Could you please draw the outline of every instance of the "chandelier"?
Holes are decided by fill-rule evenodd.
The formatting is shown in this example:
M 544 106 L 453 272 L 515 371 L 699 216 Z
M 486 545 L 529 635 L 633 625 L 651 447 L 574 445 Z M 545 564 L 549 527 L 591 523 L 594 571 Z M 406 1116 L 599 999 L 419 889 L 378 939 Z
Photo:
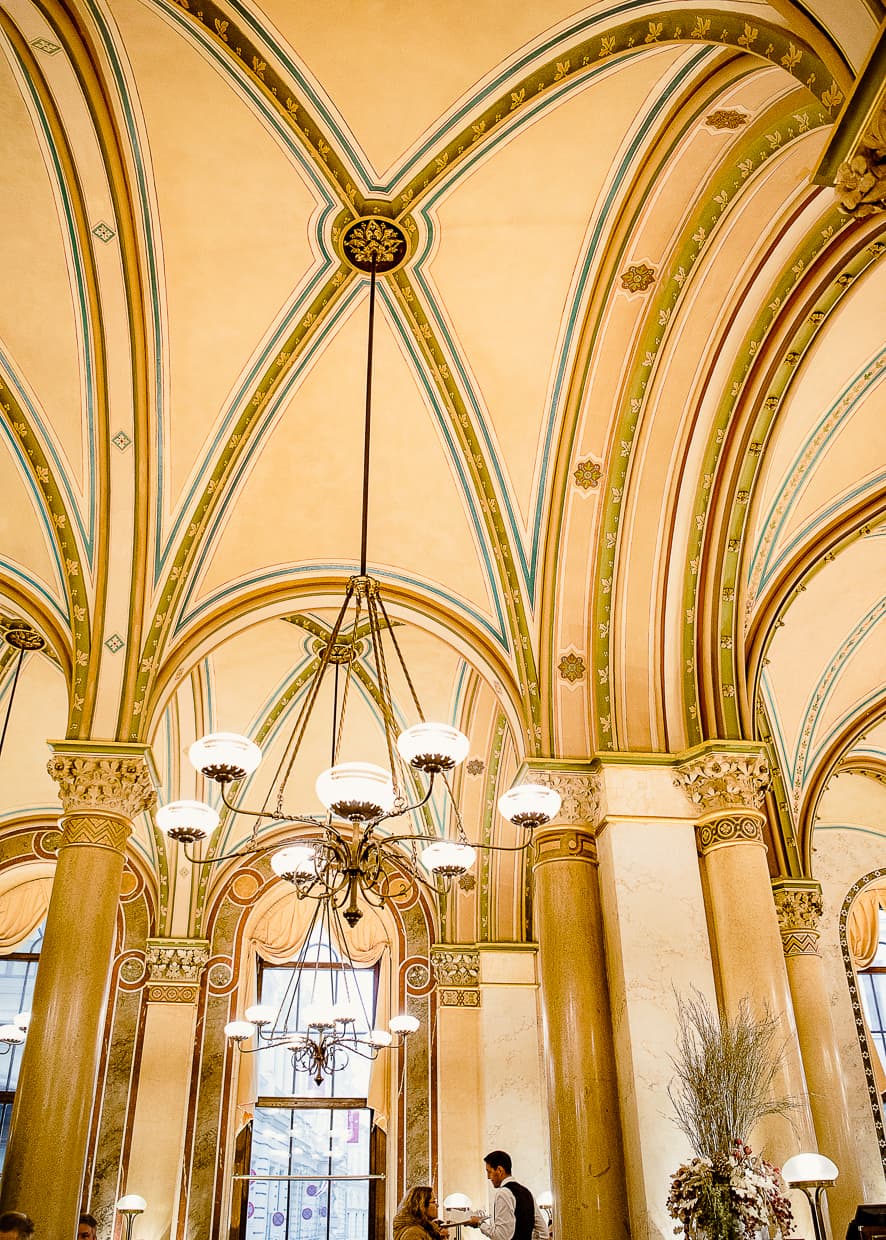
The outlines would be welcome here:
M 325 1077 L 345 1067 L 352 1053 L 373 1061 L 381 1049 L 402 1047 L 407 1036 L 419 1028 L 419 1019 L 406 1013 L 390 1017 L 387 1030 L 374 1026 L 335 903 L 328 897 L 317 901 L 303 942 L 278 1005 L 256 1004 L 247 1008 L 242 1018 L 227 1023 L 223 1032 L 242 1054 L 283 1047 L 291 1053 L 293 1069 L 307 1072 L 319 1087 Z M 331 951 L 333 942 L 340 948 L 340 960 L 332 964 L 322 961 L 324 951 Z
M 262 752 L 247 736 L 214 732 L 191 745 L 188 756 L 195 769 L 218 786 L 223 807 L 231 814 L 253 819 L 248 841 L 233 851 L 199 858 L 185 847 L 206 839 L 219 827 L 220 814 L 206 802 L 180 799 L 157 809 L 156 824 L 168 837 L 182 844 L 188 862 L 208 866 L 231 858 L 272 851 L 270 865 L 277 875 L 293 884 L 299 897 L 311 896 L 330 903 L 352 927 L 361 918 L 360 899 L 377 908 L 391 898 L 405 874 L 438 892 L 471 869 L 478 847 L 521 852 L 531 841 L 533 829 L 549 821 L 560 809 L 560 796 L 548 786 L 523 783 L 499 799 L 501 814 L 526 832 L 523 842 L 512 848 L 469 841 L 447 777 L 468 756 L 469 739 L 453 725 L 426 720 L 383 596 L 381 583 L 367 572 L 367 547 L 374 326 L 377 276 L 396 270 L 408 256 L 407 235 L 391 220 L 373 217 L 356 219 L 341 233 L 341 254 L 352 268 L 370 277 L 363 459 L 360 571 L 347 581 L 344 597 L 296 715 L 267 799 L 260 809 L 250 809 L 229 794 L 229 788 L 256 771 Z M 335 681 L 330 766 L 317 776 L 315 790 L 325 813 L 293 813 L 285 807 L 287 787 L 328 670 Z M 342 761 L 342 746 L 348 702 L 359 654 L 368 645 L 372 690 L 379 707 L 387 758 L 386 768 L 364 761 Z M 432 834 L 392 830 L 388 825 L 426 807 L 439 786 L 450 797 L 455 838 L 435 838 Z M 418 721 L 398 734 L 390 678 L 392 666 L 405 679 Z M 276 839 L 281 826 L 299 828 L 291 840 Z M 260 838 L 262 827 L 274 830 L 273 845 Z

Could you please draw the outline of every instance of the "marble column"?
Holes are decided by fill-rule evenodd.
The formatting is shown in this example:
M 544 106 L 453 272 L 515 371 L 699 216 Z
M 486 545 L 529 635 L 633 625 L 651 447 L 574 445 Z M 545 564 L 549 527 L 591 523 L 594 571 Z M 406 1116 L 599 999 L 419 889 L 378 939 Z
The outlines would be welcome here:
M 784 1046 L 783 1062 L 774 1085 L 777 1095 L 791 1097 L 796 1104 L 789 1117 L 771 1116 L 762 1121 L 752 1140 L 770 1160 L 780 1164 L 794 1152 L 816 1149 L 814 1132 L 793 1007 L 766 857 L 764 795 L 768 782 L 768 763 L 756 745 L 708 743 L 684 756 L 675 777 L 697 810 L 696 833 L 715 959 L 715 972 L 722 1009 L 733 1016 L 744 998 L 757 1018 L 767 1013 L 778 1018 Z
M 778 879 L 773 887 L 782 941 L 819 1151 L 831 1159 L 840 1170 L 836 1186 L 826 1191 L 834 1236 L 843 1236 L 856 1208 L 865 1198 L 863 1180 L 857 1156 L 857 1145 L 849 1120 L 849 1107 L 822 960 L 819 950 L 819 925 L 822 913 L 821 885 L 814 880 Z
M 22 1209 L 34 1218 L 37 1235 L 65 1240 L 75 1234 L 99 1058 L 126 844 L 134 817 L 155 803 L 154 783 L 146 749 L 142 746 L 61 742 L 54 744 L 48 770 L 58 783 L 63 812 L 60 822 L 62 835 L 32 1007 L 32 1018 L 23 1054 L 0 1195 L 0 1209 Z
M 599 804 L 598 776 L 561 770 L 532 773 L 557 789 L 564 801 L 559 818 L 536 833 L 533 910 L 538 943 L 550 1131 L 552 1183 L 556 1232 L 563 1237 L 595 1236 L 600 1240 L 621 1240 L 629 1231 L 621 1125 L 594 830 Z
M 209 943 L 204 939 L 148 939 L 146 950 L 148 977 L 145 989 L 147 1005 L 138 1078 L 138 1091 L 128 1163 L 121 1181 L 121 1192 L 134 1192 L 147 1199 L 147 1210 L 139 1219 L 140 1240 L 157 1240 L 171 1235 L 177 1212 L 192 1061 L 200 978 L 209 958 Z

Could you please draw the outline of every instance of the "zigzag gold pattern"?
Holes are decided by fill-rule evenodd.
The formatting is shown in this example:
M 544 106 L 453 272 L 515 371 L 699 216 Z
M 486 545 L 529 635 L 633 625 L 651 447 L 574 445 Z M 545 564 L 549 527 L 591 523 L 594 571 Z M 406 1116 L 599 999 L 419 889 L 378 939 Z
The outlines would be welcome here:
M 819 956 L 818 944 L 819 940 L 819 935 L 817 931 L 788 931 L 782 930 L 782 943 L 785 956 L 790 957 L 805 955 Z
M 719 847 L 747 843 L 764 846 L 762 817 L 749 815 L 726 815 L 703 822 L 696 826 L 696 841 L 699 854 L 704 855 Z
M 125 852 L 126 844 L 131 832 L 131 822 L 124 817 L 115 815 L 74 813 L 63 817 L 60 821 L 63 829 L 61 846 L 86 845 L 108 848 L 121 853 Z

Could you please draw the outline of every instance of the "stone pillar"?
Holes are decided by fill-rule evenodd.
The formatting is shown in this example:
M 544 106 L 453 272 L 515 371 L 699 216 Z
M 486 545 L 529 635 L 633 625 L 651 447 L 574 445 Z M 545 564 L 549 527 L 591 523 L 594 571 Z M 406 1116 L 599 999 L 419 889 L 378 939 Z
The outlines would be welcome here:
M 99 1058 L 126 844 L 135 816 L 155 803 L 154 786 L 146 749 L 138 745 L 55 743 L 48 771 L 57 780 L 63 811 L 60 823 L 62 834 L 18 1089 L 16 1095 L 0 1196 L 0 1209 L 22 1209 L 34 1218 L 37 1235 L 65 1240 L 75 1234 Z
M 788 1117 L 767 1117 L 753 1139 L 769 1159 L 779 1164 L 796 1151 L 815 1149 L 815 1139 L 792 1002 L 766 857 L 763 800 L 768 781 L 767 761 L 757 746 L 707 744 L 689 753 L 679 766 L 675 777 L 697 809 L 696 835 L 706 896 L 720 1000 L 724 1011 L 732 1016 L 745 997 L 758 1018 L 766 1012 L 778 1018 L 785 1048 L 783 1066 L 774 1084 L 779 1095 L 792 1097 L 798 1104 Z
M 831 1014 L 829 996 L 819 949 L 819 924 L 822 912 L 821 884 L 813 880 L 779 879 L 773 885 L 778 918 L 819 1151 L 831 1159 L 840 1170 L 836 1186 L 826 1190 L 834 1237 L 843 1236 L 857 1206 L 866 1197 L 857 1156 L 857 1144 L 851 1128 L 840 1054 Z
M 482 1053 L 480 1033 L 480 953 L 475 944 L 441 944 L 430 948 L 436 983 L 438 1047 L 438 1095 L 439 1149 L 436 1186 L 441 1208 L 446 1196 L 458 1192 L 467 1194 L 475 1206 L 482 1206 L 486 1198 L 486 1182 L 483 1167 L 482 1129 L 483 1109 L 480 1104 L 483 1090 L 481 1075 Z
M 538 942 L 550 1129 L 552 1182 L 556 1233 L 561 1236 L 619 1240 L 630 1234 L 615 1059 L 594 831 L 599 805 L 598 775 L 551 769 L 531 774 L 556 788 L 564 800 L 559 819 L 537 832 L 533 908 Z
M 147 1005 L 130 1153 L 120 1192 L 135 1192 L 147 1200 L 147 1210 L 138 1223 L 143 1235 L 170 1236 L 177 1213 L 177 1197 L 180 1181 L 200 979 L 209 958 L 209 943 L 204 939 L 148 939 L 146 951 L 147 979 L 145 990 Z

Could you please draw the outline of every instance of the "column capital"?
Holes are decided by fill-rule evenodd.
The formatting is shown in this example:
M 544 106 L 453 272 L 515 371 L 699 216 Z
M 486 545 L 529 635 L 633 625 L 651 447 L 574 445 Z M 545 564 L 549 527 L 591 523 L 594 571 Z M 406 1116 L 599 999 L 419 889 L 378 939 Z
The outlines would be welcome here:
M 480 954 L 475 944 L 438 944 L 431 947 L 431 959 L 437 983 L 437 992 L 442 1006 L 478 1008 L 480 1004 Z
M 515 785 L 530 782 L 540 783 L 557 791 L 561 797 L 562 803 L 560 812 L 554 821 L 563 824 L 586 824 L 595 827 L 600 821 L 602 805 L 602 779 L 598 766 L 589 762 L 570 761 L 553 759 L 530 759 L 523 762 L 514 781 Z
M 785 878 L 772 881 L 772 887 L 785 957 L 804 955 L 818 955 L 819 925 L 823 910 L 821 885 L 817 881 Z
M 200 977 L 209 959 L 210 947 L 208 940 L 175 938 L 149 938 L 146 947 L 146 962 L 148 969 L 146 995 L 148 1002 L 185 1003 L 197 1003 Z
M 536 830 L 534 835 L 535 859 L 533 869 L 537 870 L 543 865 L 558 861 L 580 861 L 596 866 L 598 862 L 597 845 L 593 831 L 572 825 L 559 825 L 555 823 Z
M 724 815 L 744 815 L 749 812 L 762 817 L 762 808 L 765 792 L 769 784 L 769 771 L 767 759 L 759 746 L 714 742 L 697 747 L 682 756 L 674 771 L 674 781 L 684 792 L 702 819 Z
M 46 768 L 59 787 L 59 796 L 65 816 L 96 818 L 111 816 L 124 819 L 129 823 L 142 811 L 152 809 L 156 803 L 155 778 L 148 746 L 121 744 L 59 741 L 50 743 L 54 753 Z

